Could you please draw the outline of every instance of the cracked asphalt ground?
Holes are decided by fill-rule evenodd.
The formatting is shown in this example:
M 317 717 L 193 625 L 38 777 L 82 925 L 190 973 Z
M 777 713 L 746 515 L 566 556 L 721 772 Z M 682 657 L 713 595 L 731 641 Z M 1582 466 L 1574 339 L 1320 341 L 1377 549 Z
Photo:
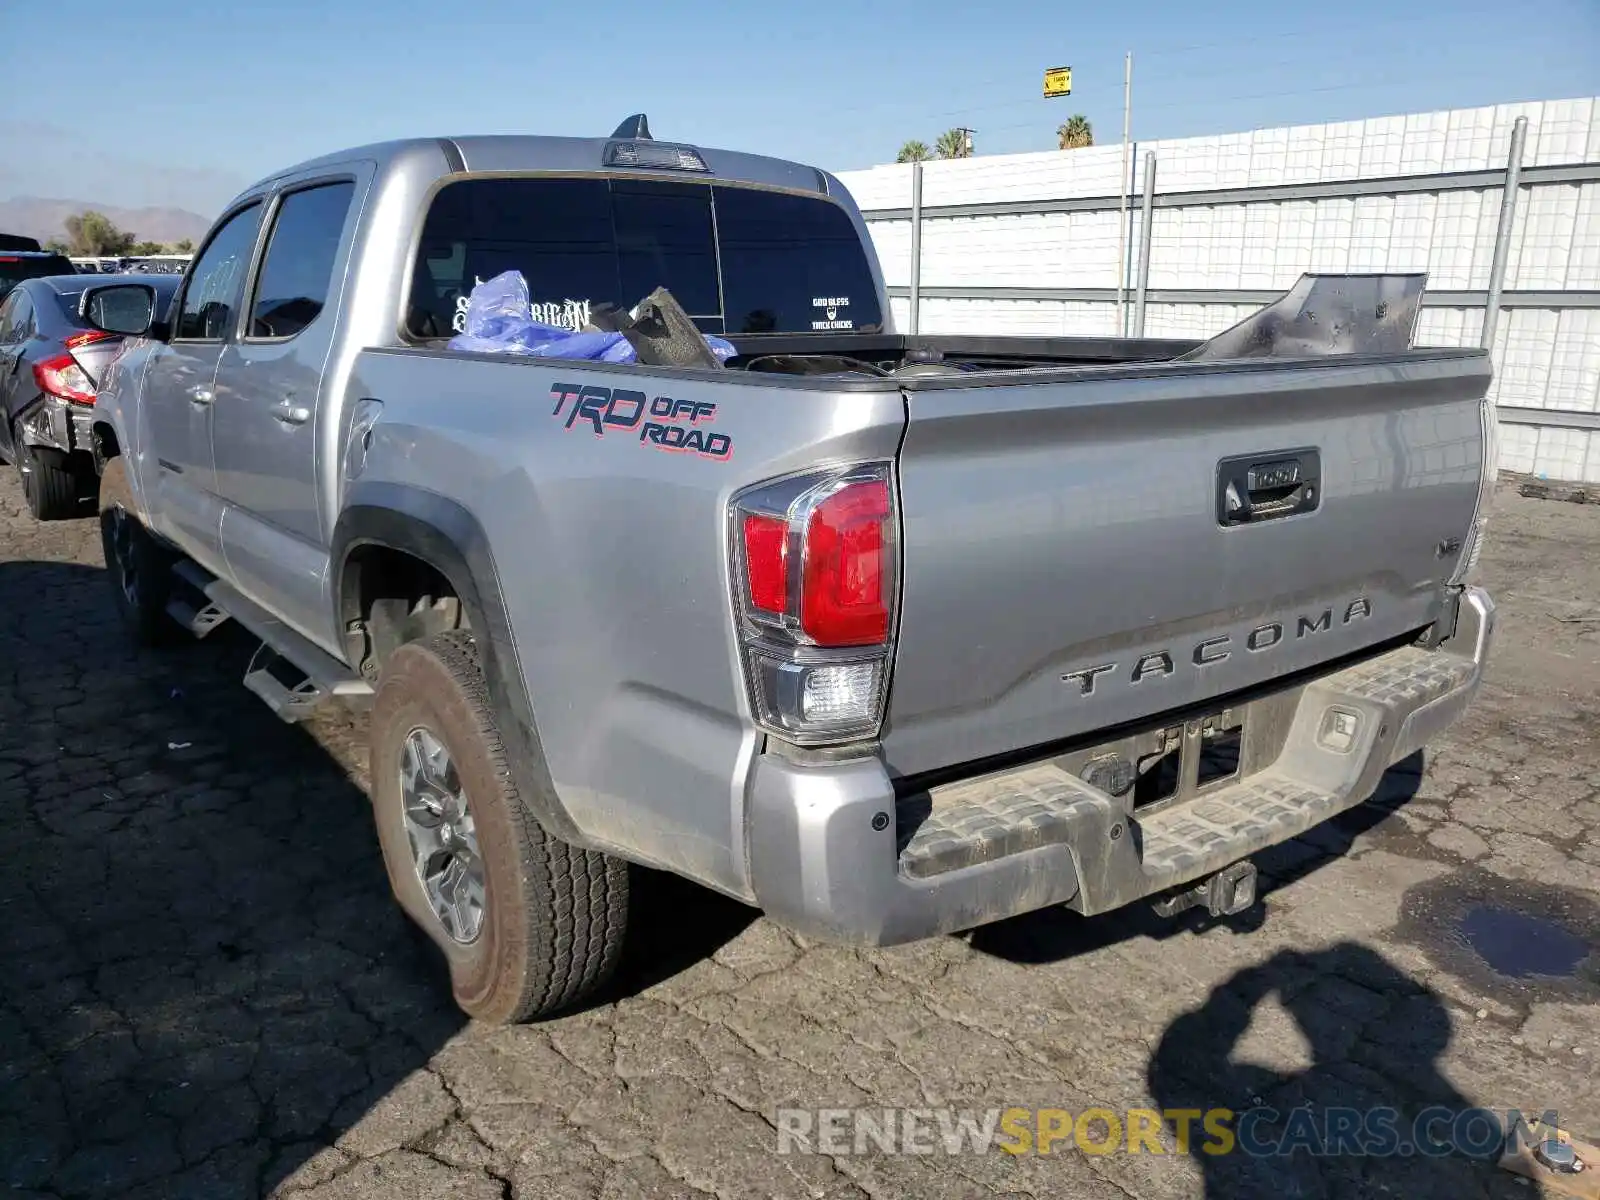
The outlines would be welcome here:
M 433 961 L 390 904 L 370 821 L 361 722 L 334 713 L 305 728 L 284 726 L 238 684 L 251 647 L 231 630 L 159 653 L 130 653 L 113 622 L 93 520 L 36 525 L 7 473 L 0 491 L 0 1175 L 18 1196 L 144 1200 L 192 1197 L 816 1197 L 1073 1196 L 1116 1200 L 1214 1196 L 1532 1196 L 1536 1189 L 1466 1159 L 1251 1159 L 1183 1153 L 1085 1155 L 1065 1140 L 1050 1155 L 777 1154 L 779 1107 L 1154 1107 L 1387 1105 L 1412 1114 L 1423 1105 L 1555 1108 L 1579 1134 L 1600 1135 L 1600 990 L 1594 954 L 1600 927 L 1600 509 L 1522 499 L 1503 487 L 1485 572 L 1503 607 L 1498 653 L 1480 703 L 1444 741 L 1391 773 L 1377 798 L 1332 826 L 1262 857 L 1266 900 L 1243 921 L 1159 920 L 1141 908 L 1091 922 L 1049 911 L 969 935 L 870 953 L 806 944 L 731 901 L 652 875 L 623 979 L 588 1010 L 530 1028 L 470 1028 L 450 1004 Z M 1461 932 L 1485 911 L 1535 923 L 1492 952 L 1538 952 L 1553 921 L 1591 955 L 1567 975 L 1521 978 L 1492 969 Z

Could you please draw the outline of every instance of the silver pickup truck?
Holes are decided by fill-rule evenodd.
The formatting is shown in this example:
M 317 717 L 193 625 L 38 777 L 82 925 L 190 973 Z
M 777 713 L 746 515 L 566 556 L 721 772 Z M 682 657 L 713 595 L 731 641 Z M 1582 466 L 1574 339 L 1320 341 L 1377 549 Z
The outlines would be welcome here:
M 861 215 L 835 177 L 791 162 L 652 140 L 638 121 L 603 139 L 496 137 L 411 140 L 350 150 L 285 170 L 242 193 L 207 236 L 169 309 L 87 298 L 133 339 L 103 382 L 93 418 L 106 560 L 120 610 L 143 641 L 236 621 L 263 643 L 244 682 L 288 720 L 331 698 L 370 708 L 371 790 L 378 834 L 396 898 L 445 953 L 459 1005 L 482 1020 L 518 1021 L 569 1005 L 601 984 L 616 963 L 629 912 L 629 862 L 681 873 L 811 935 L 860 943 L 901 943 L 1053 905 L 1092 915 L 1135 901 L 1234 912 L 1254 899 L 1252 855 L 1364 800 L 1385 770 L 1453 722 L 1476 691 L 1493 629 L 1494 604 L 1467 579 L 1483 537 L 1495 429 L 1483 352 L 1411 347 L 1419 279 L 1307 276 L 1283 300 L 1209 342 L 897 335 Z M 477 283 L 521 271 L 534 318 L 576 329 L 663 286 L 700 331 L 731 341 L 738 354 L 710 367 L 578 361 L 448 349 Z

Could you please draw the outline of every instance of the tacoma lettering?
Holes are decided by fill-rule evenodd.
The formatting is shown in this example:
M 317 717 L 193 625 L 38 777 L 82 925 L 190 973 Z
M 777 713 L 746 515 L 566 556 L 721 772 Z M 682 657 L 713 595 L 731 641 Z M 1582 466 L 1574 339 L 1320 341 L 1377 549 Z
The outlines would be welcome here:
M 1277 645 L 1283 639 L 1283 628 L 1281 624 L 1275 623 L 1269 623 L 1251 631 L 1247 639 L 1247 645 L 1250 650 L 1259 652 Z
M 1297 638 L 1304 637 L 1308 634 L 1325 631 L 1331 628 L 1332 616 L 1332 608 L 1325 610 L 1314 623 L 1310 618 L 1303 616 L 1299 617 L 1297 625 Z
M 1161 649 L 1140 655 L 1129 668 L 1117 663 L 1107 663 L 1062 674 L 1062 681 L 1078 684 L 1078 695 L 1093 696 L 1099 678 L 1124 670 L 1127 684 L 1138 684 L 1152 677 L 1165 677 L 1174 673 L 1176 662 L 1185 657 L 1198 669 L 1205 669 L 1232 657 L 1235 642 L 1232 635 L 1217 635 L 1200 641 L 1187 650 Z M 1286 622 L 1271 621 L 1252 629 L 1243 639 L 1244 648 L 1254 653 L 1266 653 L 1286 641 Z M 1294 617 L 1295 639 L 1301 639 L 1330 631 L 1334 624 L 1334 607 L 1319 612 Z M 1357 597 L 1346 606 L 1340 623 L 1346 625 L 1371 615 L 1371 603 L 1367 597 Z
M 1170 675 L 1174 669 L 1171 656 L 1166 652 L 1160 652 L 1155 654 L 1149 654 L 1140 659 L 1133 672 L 1132 682 L 1138 683 L 1148 674 Z

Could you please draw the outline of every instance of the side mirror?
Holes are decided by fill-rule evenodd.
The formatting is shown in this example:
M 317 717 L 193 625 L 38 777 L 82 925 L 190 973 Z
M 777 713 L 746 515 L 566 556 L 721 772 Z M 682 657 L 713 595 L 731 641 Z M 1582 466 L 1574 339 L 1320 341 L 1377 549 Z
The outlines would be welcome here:
M 145 284 L 113 284 L 86 289 L 79 300 L 79 316 L 93 328 L 109 333 L 126 336 L 164 336 L 164 330 L 157 318 L 155 288 Z

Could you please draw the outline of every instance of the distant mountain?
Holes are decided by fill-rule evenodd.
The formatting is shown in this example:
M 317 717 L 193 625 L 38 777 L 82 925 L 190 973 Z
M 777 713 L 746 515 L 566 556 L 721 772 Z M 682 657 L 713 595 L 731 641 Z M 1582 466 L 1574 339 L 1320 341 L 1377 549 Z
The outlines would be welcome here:
M 133 233 L 138 240 L 171 243 L 187 238 L 198 242 L 211 225 L 210 219 L 186 210 L 170 207 L 127 208 L 90 201 L 28 197 L 14 197 L 0 201 L 0 232 L 32 236 L 44 242 L 52 238 L 64 237 L 64 222 L 67 217 L 91 208 L 104 214 L 120 228 Z

